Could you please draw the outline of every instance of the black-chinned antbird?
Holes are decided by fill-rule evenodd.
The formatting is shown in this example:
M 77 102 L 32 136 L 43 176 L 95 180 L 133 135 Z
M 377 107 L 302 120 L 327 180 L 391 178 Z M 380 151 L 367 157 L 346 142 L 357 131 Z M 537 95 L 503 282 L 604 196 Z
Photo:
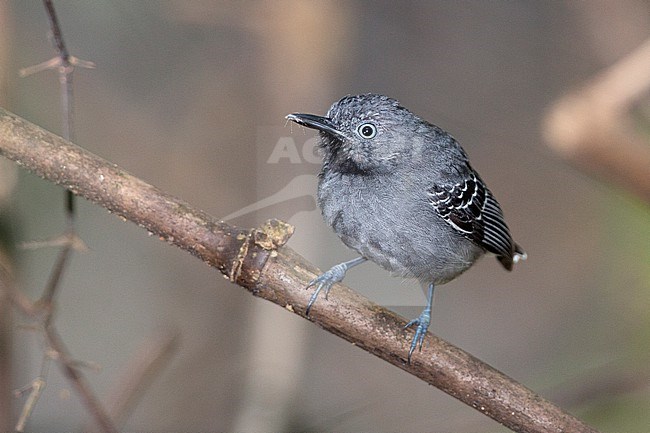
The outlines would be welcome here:
M 377 93 L 345 97 L 333 104 L 325 117 L 309 114 L 289 114 L 286 119 L 319 131 L 323 162 L 319 177 L 317 200 L 325 220 L 347 246 L 357 251 L 361 257 L 337 265 L 311 281 L 308 287 L 317 286 L 306 310 L 307 315 L 322 290 L 326 295 L 334 283 L 342 281 L 348 269 L 369 260 L 398 276 L 417 279 L 428 286 L 427 305 L 420 315 L 405 326 L 417 326 L 408 355 L 409 362 L 416 347 L 421 347 L 430 322 L 434 287 L 456 278 L 486 253 L 493 253 L 506 270 L 511 270 L 514 263 L 527 257 L 523 249 L 513 241 L 499 204 L 478 174 L 471 166 L 464 150 L 450 134 L 410 112 L 395 100 Z

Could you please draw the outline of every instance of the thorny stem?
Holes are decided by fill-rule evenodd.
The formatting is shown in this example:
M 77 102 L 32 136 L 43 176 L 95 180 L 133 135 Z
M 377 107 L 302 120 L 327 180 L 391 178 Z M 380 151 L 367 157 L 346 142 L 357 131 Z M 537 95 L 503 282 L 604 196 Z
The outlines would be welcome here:
M 23 432 L 25 428 L 28 419 L 33 411 L 47 384 L 46 379 L 48 375 L 51 359 L 50 350 L 45 350 L 43 354 L 43 358 L 41 366 L 41 371 L 39 376 L 33 379 L 29 385 L 15 392 L 16 396 L 19 396 L 29 391 L 29 395 L 23 407 L 15 428 L 19 432 Z
M 67 224 L 65 236 L 66 241 L 60 251 L 56 262 L 42 296 L 35 305 L 24 296 L 15 295 L 11 297 L 22 310 L 33 317 L 42 319 L 44 331 L 48 345 L 52 348 L 63 371 L 79 394 L 86 407 L 104 432 L 118 432 L 90 387 L 88 382 L 75 366 L 76 364 L 69 354 L 53 323 L 54 313 L 54 300 L 60 286 L 61 281 L 77 237 L 75 228 L 76 210 L 74 194 L 68 190 L 65 194 L 65 212 Z M 66 47 L 52 0 L 43 0 L 50 24 L 55 49 L 57 53 L 56 57 L 43 63 L 21 70 L 21 77 L 48 69 L 57 69 L 60 85 L 60 98 L 62 117 L 62 136 L 69 140 L 74 140 L 73 115 L 74 111 L 73 88 L 73 73 L 76 66 L 88 68 L 95 67 L 92 62 L 83 61 L 70 55 Z M 30 394 L 22 411 L 15 430 L 22 431 L 46 384 L 51 356 L 44 355 L 41 375 L 32 382 Z
M 44 5 L 47 11 L 48 17 L 49 18 L 55 44 L 55 47 L 57 50 L 61 59 L 67 63 L 69 58 L 69 55 L 65 45 L 56 14 L 53 4 L 51 0 L 44 0 Z
M 54 45 L 57 52 L 59 61 L 58 68 L 59 80 L 61 87 L 61 93 L 60 98 L 62 117 L 62 136 L 70 141 L 74 141 L 74 133 L 73 116 L 74 110 L 73 87 L 73 74 L 75 67 L 71 62 L 69 53 L 65 44 L 54 6 L 52 0 L 44 0 L 44 5 L 46 9 L 51 28 Z M 70 191 L 66 191 L 66 200 L 65 211 L 69 230 L 74 232 L 75 210 L 75 197 Z M 64 268 L 68 256 L 67 252 L 61 255 L 63 259 L 61 268 Z M 58 286 L 58 282 L 53 287 L 52 296 Z M 66 246 L 63 248 L 69 250 L 71 246 Z M 61 274 L 62 269 L 57 273 Z
M 59 76 L 59 80 L 61 87 L 61 94 L 60 98 L 62 117 L 62 136 L 70 141 L 74 141 L 74 121 L 73 74 L 76 67 L 89 68 L 95 68 L 95 63 L 79 59 L 69 54 L 63 38 L 62 32 L 57 17 L 52 0 L 44 0 L 44 5 L 46 9 L 52 33 L 54 47 L 57 52 L 57 56 L 40 64 L 24 68 L 20 71 L 20 75 L 24 77 L 44 70 L 53 69 L 57 69 Z M 67 222 L 69 230 L 74 231 L 75 209 L 75 199 L 73 194 L 66 190 L 65 209 Z
M 65 235 L 68 241 L 60 250 L 56 262 L 44 291 L 38 302 L 46 308 L 51 308 L 55 294 L 59 285 L 69 257 L 72 250 L 72 243 L 71 236 L 73 236 L 73 232 L 69 232 Z M 46 326 L 52 319 L 53 315 L 50 311 L 46 318 Z
M 23 432 L 25 428 L 28 419 L 36 405 L 37 402 L 46 386 L 46 382 L 42 376 L 38 376 L 33 380 L 29 386 L 16 392 L 17 396 L 25 392 L 29 391 L 29 396 L 24 404 L 19 418 L 14 429 L 18 432 Z M 45 366 L 47 361 L 44 361 L 43 367 Z
M 70 355 L 60 336 L 54 326 L 50 325 L 45 327 L 46 338 L 49 345 L 55 353 L 62 371 L 77 391 L 87 409 L 101 428 L 102 432 L 109 433 L 119 433 L 100 402 L 92 390 L 88 381 L 81 371 L 76 367 L 77 363 Z
M 62 120 L 62 136 L 70 141 L 75 141 L 73 135 L 74 130 L 73 125 L 74 102 L 73 97 L 73 78 L 74 66 L 70 61 L 70 56 L 66 47 L 53 4 L 51 0 L 44 0 L 44 4 L 46 9 L 52 31 L 53 40 L 60 62 L 58 69 L 60 85 L 61 85 L 61 96 L 60 100 L 61 104 Z M 75 197 L 70 191 L 66 191 L 66 213 L 69 229 L 74 231 L 75 209 Z M 63 265 L 68 255 L 65 253 Z M 69 250 L 69 246 L 64 248 Z

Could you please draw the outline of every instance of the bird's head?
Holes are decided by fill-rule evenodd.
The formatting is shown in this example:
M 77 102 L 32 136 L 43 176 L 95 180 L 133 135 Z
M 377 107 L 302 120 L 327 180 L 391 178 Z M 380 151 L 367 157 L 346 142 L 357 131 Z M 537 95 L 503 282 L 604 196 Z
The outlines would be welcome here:
M 325 116 L 297 113 L 286 115 L 287 119 L 304 126 L 318 130 L 320 134 L 320 145 L 324 154 L 324 161 L 331 169 L 354 172 L 360 174 L 390 172 L 400 165 L 414 157 L 421 151 L 426 123 L 403 107 L 394 99 L 379 94 L 364 94 L 352 96 L 347 96 L 334 103 Z

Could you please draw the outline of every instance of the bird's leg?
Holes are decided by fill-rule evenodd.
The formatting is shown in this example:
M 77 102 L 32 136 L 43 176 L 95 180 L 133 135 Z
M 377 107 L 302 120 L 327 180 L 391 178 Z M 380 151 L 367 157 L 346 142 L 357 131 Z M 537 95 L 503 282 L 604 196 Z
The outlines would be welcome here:
M 306 309 L 305 315 L 308 315 L 312 306 L 316 300 L 321 290 L 324 290 L 325 298 L 326 299 L 333 284 L 342 281 L 347 271 L 347 270 L 368 260 L 364 257 L 358 257 L 358 258 L 345 262 L 339 264 L 334 266 L 323 274 L 312 280 L 306 288 L 316 286 L 316 290 L 311 297 Z
M 424 338 L 430 324 L 433 300 L 434 288 L 434 284 L 430 283 L 428 287 L 428 295 L 427 304 L 425 308 L 422 312 L 419 317 L 410 321 L 405 327 L 405 329 L 417 324 L 417 327 L 410 348 L 408 355 L 408 361 L 410 365 L 412 355 L 417 346 L 421 350 Z

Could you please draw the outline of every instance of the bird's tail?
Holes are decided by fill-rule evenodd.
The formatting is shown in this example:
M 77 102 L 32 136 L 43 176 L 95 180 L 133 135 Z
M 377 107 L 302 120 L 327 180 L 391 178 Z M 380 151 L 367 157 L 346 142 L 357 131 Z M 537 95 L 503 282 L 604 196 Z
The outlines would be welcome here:
M 509 271 L 512 271 L 513 265 L 517 263 L 522 260 L 527 260 L 527 254 L 520 245 L 514 243 L 514 250 L 512 256 L 497 256 L 497 258 L 502 265 Z
M 518 263 L 521 260 L 526 260 L 527 258 L 527 254 L 520 245 L 519 245 L 515 243 L 513 258 L 512 259 L 514 263 Z

